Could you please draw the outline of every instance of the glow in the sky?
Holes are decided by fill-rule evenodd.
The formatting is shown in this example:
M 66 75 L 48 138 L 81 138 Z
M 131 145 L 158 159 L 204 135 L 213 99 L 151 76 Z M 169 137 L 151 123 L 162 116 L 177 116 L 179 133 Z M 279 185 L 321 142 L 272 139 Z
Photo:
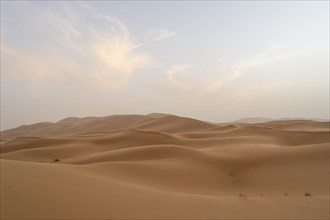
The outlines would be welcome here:
M 278 118 L 285 117 L 329 118 L 329 1 L 191 1 L 158 1 L 154 2 L 142 1 L 71 1 L 67 2 L 53 1 L 1 1 L 1 130 L 21 125 L 43 121 L 54 121 L 71 116 L 102 116 L 114 114 L 143 114 L 158 112 L 181 115 L 217 122 L 228 121 L 250 116 Z

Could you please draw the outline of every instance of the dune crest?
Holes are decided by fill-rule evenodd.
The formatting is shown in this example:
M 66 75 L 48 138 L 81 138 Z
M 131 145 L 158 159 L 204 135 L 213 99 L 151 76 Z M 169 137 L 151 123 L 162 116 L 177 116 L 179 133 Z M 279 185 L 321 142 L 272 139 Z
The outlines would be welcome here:
M 153 113 L 148 115 L 118 115 L 103 117 L 67 118 L 54 123 L 41 123 L 27 125 L 1 132 L 1 219 L 108 219 L 112 218 L 129 219 L 179 219 L 226 219 L 231 218 L 270 219 L 329 219 L 329 145 L 330 133 L 329 122 L 321 122 L 306 120 L 271 121 L 267 120 L 252 124 L 234 123 L 220 124 L 208 123 L 194 119 L 159 113 Z

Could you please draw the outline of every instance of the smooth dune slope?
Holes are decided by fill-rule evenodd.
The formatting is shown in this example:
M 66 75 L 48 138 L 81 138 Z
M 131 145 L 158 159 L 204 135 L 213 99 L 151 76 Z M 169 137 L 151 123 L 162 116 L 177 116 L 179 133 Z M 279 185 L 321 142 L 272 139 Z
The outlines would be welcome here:
M 67 118 L 55 123 L 41 123 L 24 126 L 1 132 L 1 219 L 238 219 L 329 219 L 329 155 L 330 131 L 328 122 L 317 122 L 305 120 L 263 122 L 256 124 L 212 124 L 193 119 L 164 114 L 153 113 L 148 115 L 118 115 L 105 117 Z

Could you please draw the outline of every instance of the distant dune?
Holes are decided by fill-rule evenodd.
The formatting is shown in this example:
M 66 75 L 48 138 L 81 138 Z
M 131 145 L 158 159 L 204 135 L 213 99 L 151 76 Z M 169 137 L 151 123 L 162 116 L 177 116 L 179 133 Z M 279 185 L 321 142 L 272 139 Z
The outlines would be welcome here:
M 252 119 L 220 124 L 208 123 L 194 119 L 165 114 L 153 113 L 148 115 L 116 115 L 104 117 L 67 118 L 55 123 L 40 123 L 22 126 L 1 132 L 1 219 L 329 219 L 329 173 L 330 123 L 310 120 L 286 120 Z
M 243 123 L 252 124 L 268 122 L 275 121 L 292 121 L 296 120 L 297 121 L 301 121 L 308 120 L 306 121 L 324 122 L 329 122 L 329 120 L 323 119 L 314 118 L 310 119 L 300 118 L 285 118 L 275 119 L 271 118 L 253 117 L 246 117 L 248 118 L 244 118 L 231 122 L 234 123 Z
M 232 123 L 245 123 L 252 124 L 266 122 L 273 121 L 276 119 L 268 118 L 254 117 L 250 117 L 248 118 L 243 118 L 235 121 Z

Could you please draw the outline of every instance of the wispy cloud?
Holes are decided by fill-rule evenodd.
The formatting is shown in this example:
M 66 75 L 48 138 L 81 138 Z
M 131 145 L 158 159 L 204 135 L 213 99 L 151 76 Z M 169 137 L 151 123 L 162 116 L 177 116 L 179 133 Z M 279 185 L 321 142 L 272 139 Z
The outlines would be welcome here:
M 190 75 L 193 77 L 182 77 L 183 74 L 187 74 L 188 65 L 175 65 L 171 66 L 167 72 L 167 77 L 172 84 L 178 89 L 196 93 L 197 94 L 204 95 L 218 92 L 221 88 L 235 80 L 245 73 L 250 72 L 256 67 L 264 65 L 281 60 L 281 59 L 285 59 L 289 56 L 294 56 L 302 53 L 300 52 L 294 52 L 276 53 L 276 51 L 279 47 L 273 48 L 272 46 L 271 50 L 267 50 L 254 56 L 253 58 L 248 59 L 239 61 L 229 66 L 226 64 L 227 67 L 223 68 L 223 72 L 216 74 L 211 72 L 215 70 L 209 70 L 210 72 L 203 77 L 195 75 Z M 259 90 L 257 86 L 253 86 L 249 84 L 246 84 L 245 89 L 239 90 L 241 92 L 236 92 L 237 97 L 245 97 L 242 91 L 249 91 L 245 93 L 246 95 L 251 94 L 250 97 L 255 96 L 260 91 L 266 91 L 268 87 L 270 90 L 274 88 L 282 85 L 282 82 L 275 82 L 267 83 L 266 82 L 265 86 L 261 85 Z M 225 58 L 219 58 L 217 62 L 222 62 Z M 220 75 L 220 77 L 216 77 L 216 75 Z M 230 91 L 234 92 L 233 90 Z
M 25 78 L 32 79 L 39 82 L 43 82 L 51 80 L 56 80 L 63 79 L 65 73 L 68 73 L 65 71 L 74 67 L 75 65 L 71 60 L 56 53 L 48 54 L 47 57 L 42 57 L 36 54 L 16 48 L 7 45 L 1 42 L 1 48 L 2 72 L 3 76 L 6 76 L 18 78 Z
M 248 71 L 249 69 L 259 65 L 261 65 L 265 63 L 264 56 L 264 54 L 260 54 L 255 57 L 255 58 L 248 60 L 239 62 L 231 67 L 229 73 L 225 77 L 215 80 L 213 80 L 206 84 L 203 89 L 203 93 L 208 93 L 217 91 L 218 89 L 226 83 L 236 79 L 237 78 L 242 74 Z
M 187 74 L 187 69 L 191 66 L 184 64 L 176 64 L 178 65 L 173 65 L 168 69 L 167 73 L 167 77 L 173 85 L 175 85 L 177 88 L 185 90 L 190 88 L 190 86 L 186 81 L 182 80 L 179 79 L 179 75 L 186 74 Z
M 177 33 L 173 31 L 170 31 L 166 29 L 162 28 L 157 28 L 159 29 L 154 29 L 150 30 L 150 35 L 152 36 L 154 41 L 160 41 L 174 36 L 178 34 Z
M 47 8 L 39 8 L 44 6 L 37 5 L 27 2 L 24 4 L 17 4 L 18 13 L 22 11 L 21 19 L 17 22 L 33 24 L 33 33 L 28 29 L 14 30 L 25 36 L 26 42 L 15 42 L 10 40 L 12 34 L 16 33 L 7 32 L 1 43 L 1 52 L 4 56 L 3 63 L 6 66 L 4 74 L 9 75 L 14 75 L 31 79 L 73 79 L 78 83 L 84 83 L 98 88 L 115 89 L 119 88 L 126 83 L 129 79 L 137 70 L 148 67 L 151 63 L 151 57 L 146 53 L 140 52 L 140 46 L 134 40 L 125 24 L 117 18 L 98 12 L 84 2 L 59 2 L 47 4 Z M 10 28 L 18 29 L 19 26 Z

